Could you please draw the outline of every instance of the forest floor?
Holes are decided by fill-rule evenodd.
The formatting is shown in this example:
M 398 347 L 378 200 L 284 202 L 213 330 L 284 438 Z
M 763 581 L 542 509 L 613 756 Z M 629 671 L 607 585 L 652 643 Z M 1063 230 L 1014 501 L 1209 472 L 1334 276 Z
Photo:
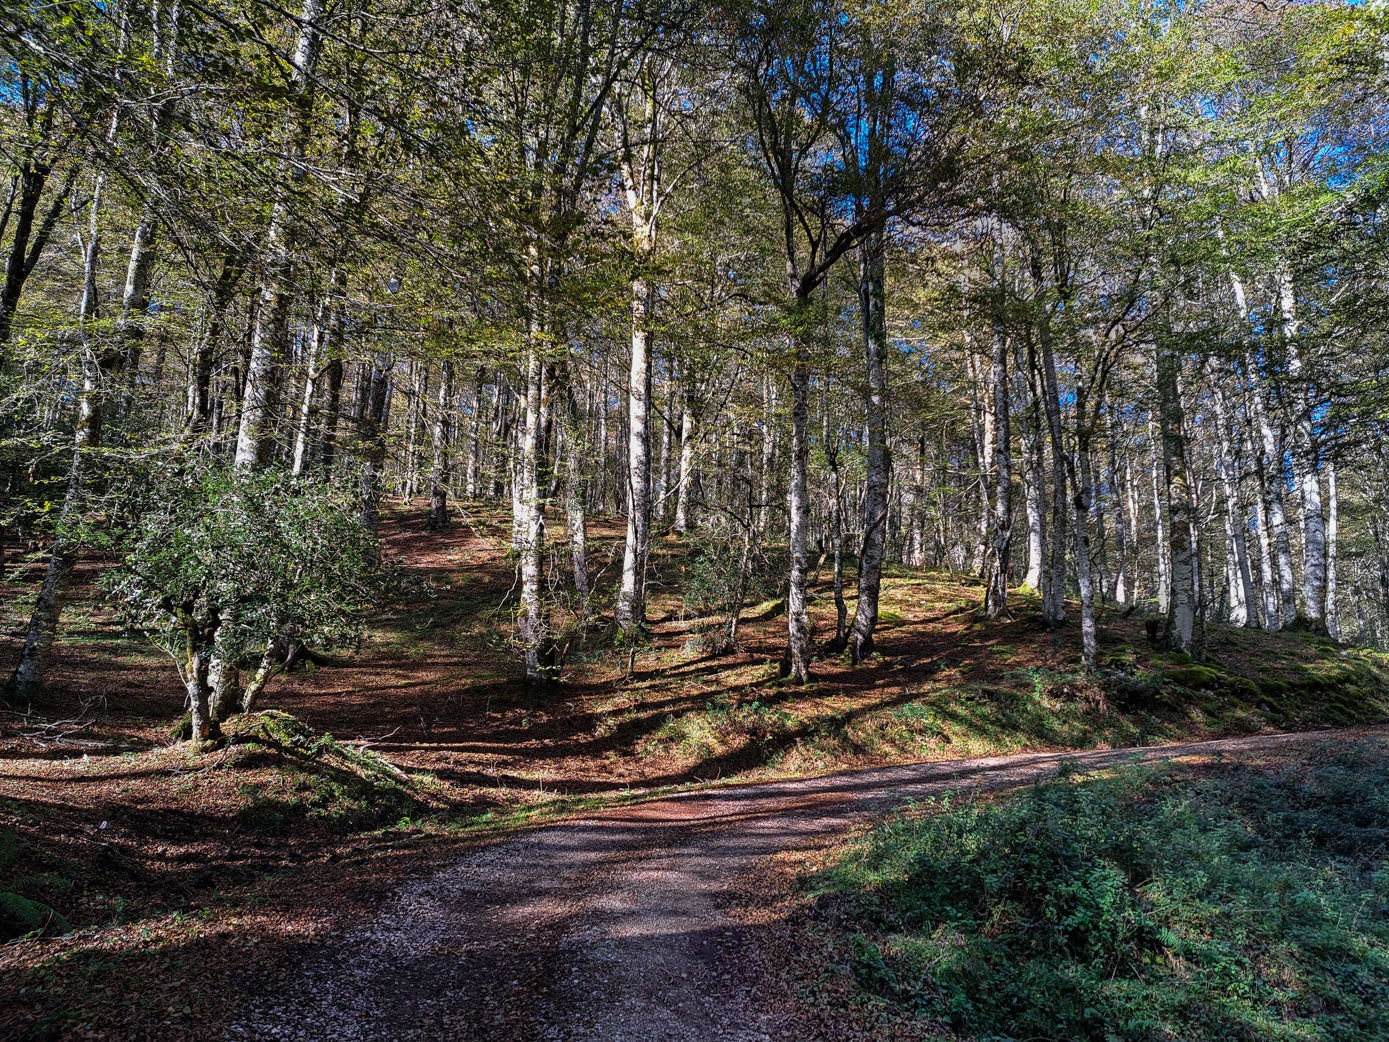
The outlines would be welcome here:
M 744 860 L 714 852 L 691 868 L 690 901 L 708 899 L 720 880 L 778 848 L 784 804 L 760 833 L 735 805 L 706 783 L 817 776 L 829 771 L 1005 754 L 1097 749 L 1371 723 L 1389 718 L 1389 659 L 1303 634 L 1268 634 L 1212 627 L 1209 659 L 1201 664 L 1149 647 L 1140 618 L 1102 617 L 1100 680 L 1078 671 L 1075 628 L 1043 629 L 1026 593 L 1009 620 L 981 620 L 977 584 L 949 574 L 897 570 L 885 582 L 879 655 L 857 669 L 838 659 L 818 660 L 810 687 L 788 687 L 777 675 L 785 622 L 775 601 L 750 608 L 735 653 L 708 655 L 698 635 L 707 622 L 686 610 L 681 592 L 690 560 L 684 543 L 658 544 L 650 638 L 631 655 L 600 635 L 571 649 L 564 683 L 546 693 L 519 684 L 512 651 L 507 520 L 494 512 L 464 511 L 450 530 L 430 533 L 418 508 L 389 515 L 385 536 L 405 581 L 357 654 L 275 681 L 265 703 L 407 772 L 408 783 L 385 786 L 335 763 L 252 742 L 191 759 L 168 738 L 182 706 L 177 675 L 170 661 L 118 626 L 94 584 L 100 562 L 84 563 L 66 613 L 45 699 L 0 715 L 0 834 L 18 838 L 18 856 L 0 855 L 0 887 L 55 907 L 77 928 L 71 935 L 0 946 L 0 1038 L 219 1038 L 249 997 L 295 994 L 303 965 L 404 900 L 422 900 L 438 879 L 483 880 L 503 849 L 531 859 L 530 843 L 586 844 L 589 836 L 639 829 L 627 839 L 599 842 L 568 879 L 631 861 L 668 896 L 685 888 L 670 859 L 707 831 Z M 804 839 L 830 834 L 867 806 L 808 784 L 755 799 L 811 802 Z M 2 588 L 0 660 L 13 661 L 39 571 L 37 565 Z M 620 557 L 620 526 L 595 525 L 593 554 L 601 588 L 612 586 Z M 514 835 L 522 827 L 602 812 L 627 825 Z M 821 636 L 834 618 L 825 571 L 814 608 Z M 665 839 L 662 806 L 692 818 L 684 838 Z M 600 900 L 602 885 L 586 898 L 610 926 L 623 911 Z M 670 805 L 641 802 L 690 786 L 705 791 Z M 512 864 L 523 896 L 543 865 Z M 549 959 L 584 941 L 560 931 Z M 536 901 L 536 923 L 565 919 Z M 1051 762 L 1025 756 L 1018 769 L 1049 770 Z M 921 784 L 947 784 L 937 770 L 921 768 Z

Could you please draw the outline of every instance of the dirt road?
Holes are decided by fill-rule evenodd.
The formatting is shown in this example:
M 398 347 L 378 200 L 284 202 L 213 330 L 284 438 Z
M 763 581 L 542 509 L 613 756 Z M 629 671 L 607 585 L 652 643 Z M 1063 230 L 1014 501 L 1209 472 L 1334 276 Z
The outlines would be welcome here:
M 1028 783 L 1053 772 L 1063 759 L 1091 768 L 1179 755 L 1256 750 L 1334 737 L 1277 735 L 1129 750 L 1028 755 L 927 763 L 685 794 L 543 829 L 480 849 L 428 879 L 408 882 L 373 919 L 338 937 L 305 963 L 288 990 L 258 998 L 228 1030 L 229 1039 L 334 1040 L 497 1040 L 603 1040 L 607 1042 L 744 1042 L 789 1038 L 789 1026 L 759 996 L 750 936 L 723 909 L 727 883 L 776 852 L 831 841 L 864 816 L 912 797 Z

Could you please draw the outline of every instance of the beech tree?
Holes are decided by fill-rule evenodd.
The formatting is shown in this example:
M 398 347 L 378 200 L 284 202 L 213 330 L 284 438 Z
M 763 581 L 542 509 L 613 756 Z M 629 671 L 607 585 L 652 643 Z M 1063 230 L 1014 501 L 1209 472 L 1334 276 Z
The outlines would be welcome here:
M 9 187 L 0 216 L 0 513 L 8 581 L 33 621 L 9 670 L 21 698 L 48 684 L 47 653 L 59 639 L 63 588 L 130 460 L 214 460 L 247 485 L 350 512 L 368 533 L 406 509 L 440 529 L 460 512 L 509 512 L 517 583 L 507 603 L 520 675 L 551 684 L 575 642 L 640 639 L 656 537 L 723 571 L 705 628 L 709 655 L 737 646 L 741 612 L 772 566 L 784 572 L 788 677 L 806 683 L 814 655 L 892 653 L 877 623 L 885 567 L 945 567 L 979 577 L 983 612 L 1078 629 L 1084 662 L 1099 669 L 1108 608 L 1149 616 L 1154 638 L 1198 656 L 1209 625 L 1296 627 L 1382 644 L 1389 629 L 1389 539 L 1380 523 L 1389 484 L 1380 472 L 1386 339 L 1383 8 L 1347 4 L 1161 9 L 1121 0 L 951 8 L 910 0 L 698 6 L 652 0 L 527 0 L 450 8 L 396 1 L 217 7 L 73 2 L 0 15 L 0 47 L 13 77 L 0 116 Z M 232 605 L 194 627 L 211 705 L 234 705 L 303 641 L 338 639 Z M 170 511 L 214 510 L 211 497 L 170 486 Z M 594 533 L 625 527 L 620 567 Z M 127 542 L 126 576 L 159 546 Z

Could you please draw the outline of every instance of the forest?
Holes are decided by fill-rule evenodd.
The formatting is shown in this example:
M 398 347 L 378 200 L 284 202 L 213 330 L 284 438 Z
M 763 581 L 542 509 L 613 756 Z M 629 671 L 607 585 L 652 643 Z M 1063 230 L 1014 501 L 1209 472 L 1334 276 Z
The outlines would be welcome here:
M 0 6 L 0 195 L 0 939 L 0 1004 L 24 1011 L 0 1038 L 345 1037 L 590 1038 L 1384 1038 L 1372 1010 L 1389 992 L 1384 722 L 1389 695 L 1389 4 L 1338 0 L 459 0 L 12 0 Z M 408 970 L 428 1002 L 382 997 L 399 964 L 359 960 L 361 1007 L 323 997 L 345 916 L 412 899 L 399 880 L 603 813 L 636 828 L 644 798 L 731 779 L 781 779 L 752 803 L 781 822 L 819 774 L 1007 754 L 1035 756 L 953 808 L 945 776 L 911 775 L 924 803 L 894 812 L 846 785 L 814 795 L 879 818 L 868 835 L 768 873 L 777 899 L 724 904 L 716 846 L 690 846 L 681 891 L 755 947 L 779 1012 L 720 997 L 696 958 L 692 1029 L 634 973 L 657 955 L 627 948 L 623 972 L 577 960 L 616 995 L 600 1020 L 568 993 L 521 1000 L 478 971 Z M 1212 954 L 1221 928 L 1194 912 L 1211 877 L 1248 913 L 1289 902 L 1286 922 Z M 1043 783 L 1057 752 L 1196 741 L 1251 741 L 1146 767 L 1083 759 Z M 123 1000 L 92 982 L 139 979 L 182 950 L 183 999 Z M 841 844 L 850 811 L 825 811 L 804 834 Z M 506 861 L 511 898 L 550 891 L 521 877 L 525 853 Z M 289 1008 L 308 1001 L 327 1011 L 281 1036 Z M 588 870 L 555 839 L 556 880 Z M 449 883 L 462 920 L 492 914 Z M 289 984 L 285 967 L 322 948 L 321 962 Z M 758 858 L 804 844 L 759 834 Z M 266 934 L 261 956 L 234 954 L 248 931 Z M 1264 739 L 1336 726 L 1342 738 Z

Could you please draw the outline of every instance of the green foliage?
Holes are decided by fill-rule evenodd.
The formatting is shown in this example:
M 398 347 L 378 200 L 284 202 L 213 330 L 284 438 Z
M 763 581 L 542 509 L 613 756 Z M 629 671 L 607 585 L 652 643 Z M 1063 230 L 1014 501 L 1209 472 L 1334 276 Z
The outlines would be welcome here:
M 64 917 L 48 905 L 26 894 L 38 888 L 66 882 L 49 876 L 20 875 L 22 844 L 15 832 L 2 832 L 0 836 L 0 890 L 0 941 L 7 941 L 20 937 L 69 932 L 73 928 Z
M 1381 741 L 1340 750 L 1308 770 L 1222 771 L 1196 779 L 1170 769 L 1128 768 L 1103 778 L 1063 778 L 1002 799 L 973 798 L 909 811 L 884 821 L 814 882 L 847 909 L 851 967 L 859 984 L 907 1015 L 927 1017 L 982 1039 L 1034 1038 L 1126 1042 L 1389 1038 L 1389 874 L 1383 861 L 1389 844 L 1389 748 Z
M 203 641 L 215 638 L 229 658 L 259 653 L 270 639 L 283 633 L 322 649 L 354 646 L 360 639 L 367 611 L 381 593 L 378 540 L 360 521 L 352 498 L 327 486 L 300 481 L 274 471 L 244 475 L 215 462 L 189 459 L 150 475 L 139 485 L 128 484 L 117 501 L 119 523 L 104 539 L 123 559 L 105 578 L 107 591 L 122 605 L 127 621 L 180 659 L 187 652 L 190 629 L 197 628 Z
M 736 596 L 742 548 L 737 540 L 725 540 L 705 537 L 694 541 L 683 569 L 684 604 L 687 610 L 701 614 L 725 614 L 740 606 L 733 603 Z M 745 592 L 745 601 L 756 603 L 774 596 L 786 571 L 778 559 L 764 549 L 754 552 Z

